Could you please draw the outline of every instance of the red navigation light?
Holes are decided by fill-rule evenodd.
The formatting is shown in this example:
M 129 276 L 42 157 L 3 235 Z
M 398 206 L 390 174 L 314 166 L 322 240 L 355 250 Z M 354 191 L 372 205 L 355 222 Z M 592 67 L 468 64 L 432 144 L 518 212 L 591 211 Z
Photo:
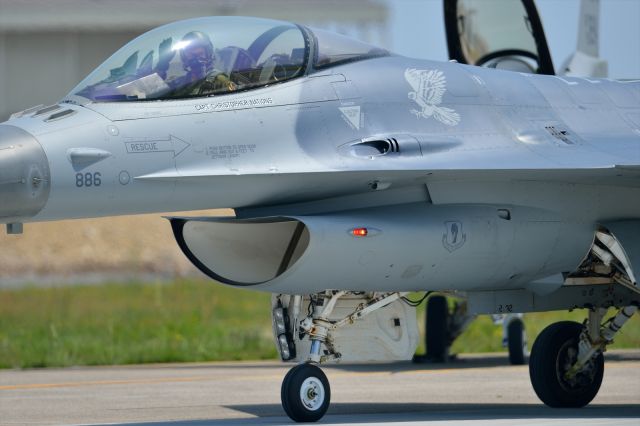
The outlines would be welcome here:
M 363 228 L 354 228 L 351 232 L 353 236 L 358 237 L 365 237 L 368 235 L 368 231 L 367 228 L 361 227 Z

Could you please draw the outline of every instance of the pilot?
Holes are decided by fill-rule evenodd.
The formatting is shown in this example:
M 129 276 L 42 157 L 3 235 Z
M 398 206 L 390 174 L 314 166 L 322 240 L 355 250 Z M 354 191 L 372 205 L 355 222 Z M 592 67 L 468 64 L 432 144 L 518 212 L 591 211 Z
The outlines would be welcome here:
M 185 46 L 180 50 L 181 61 L 186 74 L 173 80 L 167 82 L 172 89 L 171 96 L 194 96 L 211 94 L 223 91 L 233 91 L 237 87 L 226 74 L 221 71 L 214 68 L 215 57 L 213 44 L 207 35 L 199 31 L 193 31 L 188 33 L 182 38 L 182 42 Z

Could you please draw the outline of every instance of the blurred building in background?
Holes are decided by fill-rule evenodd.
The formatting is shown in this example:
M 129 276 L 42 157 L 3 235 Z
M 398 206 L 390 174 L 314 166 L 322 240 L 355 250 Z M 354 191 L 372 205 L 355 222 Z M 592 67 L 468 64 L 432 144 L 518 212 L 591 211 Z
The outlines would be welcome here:
M 243 15 L 288 20 L 315 27 L 333 30 L 374 44 L 385 45 L 390 44 L 389 13 L 387 4 L 381 0 L 123 0 L 0 0 L 0 121 L 6 120 L 11 113 L 39 104 L 53 103 L 60 99 L 98 65 L 129 40 L 150 29 L 169 22 L 200 16 L 225 15 Z

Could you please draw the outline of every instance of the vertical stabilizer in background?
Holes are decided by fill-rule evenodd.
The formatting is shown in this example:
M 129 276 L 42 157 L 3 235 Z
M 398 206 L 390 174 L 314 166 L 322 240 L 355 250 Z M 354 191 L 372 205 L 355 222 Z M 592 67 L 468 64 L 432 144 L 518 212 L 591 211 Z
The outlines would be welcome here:
M 450 58 L 462 63 L 514 71 L 553 75 L 555 72 L 542 25 L 534 0 L 444 0 L 444 14 L 448 48 Z
M 570 76 L 591 77 L 608 77 L 608 62 L 599 58 L 599 26 L 600 0 L 581 0 L 578 30 L 577 50 L 565 61 L 559 73 Z
M 554 69 L 543 27 L 534 0 L 444 0 L 444 12 L 447 40 L 450 58 L 462 63 L 516 71 L 543 74 L 554 74 Z M 578 28 L 577 49 L 558 70 L 559 75 L 586 77 L 608 77 L 608 65 L 606 61 L 599 58 L 599 28 L 600 0 L 581 0 Z

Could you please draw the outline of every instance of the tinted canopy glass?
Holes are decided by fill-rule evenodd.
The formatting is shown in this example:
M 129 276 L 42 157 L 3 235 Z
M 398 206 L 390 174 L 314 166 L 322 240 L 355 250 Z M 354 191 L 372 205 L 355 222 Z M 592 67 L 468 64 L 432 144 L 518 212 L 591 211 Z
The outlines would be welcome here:
M 314 29 L 313 32 L 317 41 L 316 57 L 314 63 L 314 67 L 319 69 L 344 63 L 376 57 L 389 55 L 388 51 L 372 45 L 331 32 L 322 30 Z
M 96 101 L 129 101 L 159 99 L 172 99 L 215 95 L 253 88 L 294 78 L 304 73 L 308 48 L 304 35 L 298 26 L 290 23 L 255 18 L 233 17 L 210 17 L 182 21 L 160 27 L 144 34 L 127 44 L 107 60 L 69 93 Z

